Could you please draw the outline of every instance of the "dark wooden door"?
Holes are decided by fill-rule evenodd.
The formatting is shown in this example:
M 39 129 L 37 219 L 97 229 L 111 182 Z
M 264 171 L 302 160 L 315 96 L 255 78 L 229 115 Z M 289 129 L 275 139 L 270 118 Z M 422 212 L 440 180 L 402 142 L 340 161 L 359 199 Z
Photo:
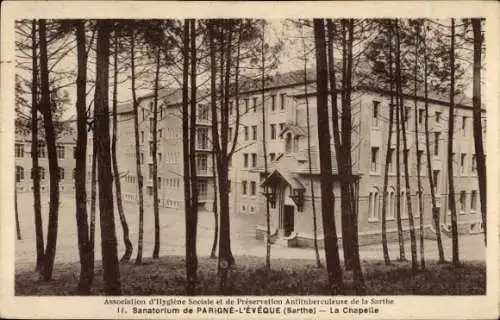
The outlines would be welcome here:
M 289 236 L 294 229 L 294 207 L 289 205 L 285 205 L 284 208 L 283 227 L 284 225 L 284 236 Z

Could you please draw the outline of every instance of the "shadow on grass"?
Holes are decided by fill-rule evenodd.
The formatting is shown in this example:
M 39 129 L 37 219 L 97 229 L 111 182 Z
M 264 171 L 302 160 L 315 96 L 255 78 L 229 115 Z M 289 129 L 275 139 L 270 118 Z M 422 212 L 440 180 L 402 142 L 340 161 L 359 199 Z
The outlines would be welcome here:
M 417 275 L 412 275 L 410 262 L 395 262 L 387 267 L 383 261 L 362 261 L 367 290 L 366 295 L 484 295 L 486 286 L 486 271 L 484 262 L 467 262 L 457 267 L 447 264 L 439 264 L 435 261 L 426 261 L 426 270 L 420 270 Z M 314 260 L 300 259 L 273 259 L 271 263 L 272 271 L 268 278 L 264 268 L 265 261 L 262 257 L 246 256 L 236 256 L 236 266 L 230 270 L 228 295 L 329 295 L 326 271 L 316 267 Z M 120 264 L 120 272 L 123 295 L 185 295 L 185 262 L 182 256 L 166 256 L 155 260 L 147 258 L 142 265 L 136 265 L 132 262 Z M 53 281 L 49 282 L 39 280 L 37 272 L 27 269 L 16 270 L 15 285 L 16 295 L 34 295 L 38 296 L 55 295 L 74 295 L 78 282 L 79 266 L 78 262 L 55 265 Z M 208 257 L 199 257 L 197 295 L 219 295 L 217 276 L 217 261 Z M 101 264 L 97 261 L 92 292 L 93 295 L 104 295 Z M 345 295 L 356 295 L 352 285 L 352 272 L 344 272 Z

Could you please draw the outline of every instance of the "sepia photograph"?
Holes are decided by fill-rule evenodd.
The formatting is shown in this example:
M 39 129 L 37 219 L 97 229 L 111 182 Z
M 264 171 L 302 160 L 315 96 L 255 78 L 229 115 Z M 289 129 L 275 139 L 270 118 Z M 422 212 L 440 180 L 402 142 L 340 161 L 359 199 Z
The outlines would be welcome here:
M 454 16 L 368 17 L 330 15 L 247 16 L 241 10 L 237 16 L 157 16 L 128 17 L 21 15 L 12 19 L 10 46 L 14 55 L 2 59 L 2 68 L 9 64 L 12 100 L 2 101 L 2 123 L 12 122 L 2 133 L 2 154 L 13 155 L 2 166 L 3 199 L 13 204 L 2 208 L 14 239 L 2 236 L 2 248 L 12 250 L 12 298 L 56 297 L 62 307 L 67 296 L 90 299 L 108 313 L 98 315 L 123 318 L 258 317 L 352 318 L 378 316 L 406 296 L 471 298 L 490 303 L 478 317 L 498 316 L 498 252 L 489 258 L 488 253 L 498 249 L 498 220 L 491 220 L 498 207 L 489 205 L 490 187 L 497 191 L 498 165 L 485 156 L 497 157 L 498 143 L 489 143 L 491 126 L 498 135 L 497 100 L 488 99 L 488 70 L 499 66 L 487 64 L 487 52 L 498 50 L 498 42 L 488 42 L 488 23 L 499 16 L 460 13 Z M 0 286 L 10 286 L 3 268 Z

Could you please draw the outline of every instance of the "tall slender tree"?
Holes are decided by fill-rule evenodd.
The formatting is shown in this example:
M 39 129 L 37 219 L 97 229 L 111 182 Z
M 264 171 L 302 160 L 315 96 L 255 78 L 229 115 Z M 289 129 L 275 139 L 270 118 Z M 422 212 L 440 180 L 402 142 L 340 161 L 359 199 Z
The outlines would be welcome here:
M 159 206 L 158 183 L 158 161 L 157 157 L 158 139 L 158 97 L 159 83 L 161 60 L 161 49 L 159 45 L 156 49 L 156 67 L 154 85 L 153 117 L 153 126 L 151 129 L 151 133 L 153 137 L 152 148 L 153 170 L 153 199 L 154 221 L 154 229 L 155 227 L 154 236 L 154 241 L 153 258 L 155 259 L 159 258 L 160 242 L 160 229 Z
M 340 266 L 335 220 L 334 216 L 331 214 L 333 210 L 333 186 L 331 177 L 332 167 L 328 118 L 328 70 L 326 48 L 326 44 L 325 27 L 323 19 L 313 19 L 316 58 L 317 100 L 317 113 L 320 161 L 321 183 L 321 192 L 322 214 L 326 263 L 330 290 L 332 294 L 338 294 L 342 288 L 342 270 Z
M 32 63 L 31 103 L 31 149 L 32 161 L 33 197 L 36 243 L 36 250 L 37 254 L 36 263 L 36 269 L 41 270 L 43 262 L 44 250 L 44 245 L 43 226 L 41 208 L 40 181 L 40 174 L 38 157 L 39 157 L 38 119 L 38 70 L 37 37 L 37 20 L 33 18 L 31 28 Z
M 96 87 L 94 100 L 95 106 L 95 132 L 97 140 L 97 152 L 99 195 L 100 223 L 103 272 L 105 291 L 106 295 L 121 295 L 121 290 L 119 264 L 117 254 L 117 243 L 114 216 L 112 188 L 113 180 L 111 165 L 109 126 L 109 103 L 108 99 L 109 77 L 109 52 L 111 24 L 110 20 L 98 20 L 97 25 L 96 75 Z
M 41 96 L 40 111 L 42 112 L 47 149 L 48 160 L 49 164 L 50 186 L 49 218 L 48 225 L 47 240 L 42 271 L 42 276 L 45 281 L 51 281 L 55 257 L 57 240 L 58 226 L 59 202 L 59 170 L 56 147 L 56 138 L 52 116 L 51 99 L 50 95 L 47 44 L 46 19 L 39 19 L 40 68 L 41 82 Z
M 79 20 L 75 22 L 75 30 L 77 41 L 77 54 L 78 58 L 77 67 L 77 99 L 76 103 L 77 125 L 77 135 L 75 161 L 75 199 L 78 245 L 80 260 L 80 275 L 78 287 L 79 294 L 90 294 L 90 289 L 92 278 L 93 269 L 88 265 L 91 261 L 90 255 L 93 254 L 90 250 L 89 237 L 89 230 L 87 210 L 86 175 L 87 128 L 86 103 L 87 69 L 87 62 L 85 28 L 85 20 Z
M 439 263 L 445 262 L 441 233 L 440 220 L 440 208 L 437 207 L 436 192 L 437 181 L 434 181 L 431 157 L 429 123 L 429 110 L 428 87 L 428 81 L 429 77 L 428 66 L 427 39 L 427 27 L 424 21 L 422 45 L 423 45 L 424 69 L 424 109 L 425 115 L 424 124 L 425 144 L 426 152 L 427 170 L 432 207 L 432 214 L 437 241 L 436 242 L 438 250 L 439 259 Z
M 268 170 L 268 165 L 266 135 L 266 128 L 267 124 L 266 120 L 265 97 L 265 85 L 266 77 L 265 73 L 266 69 L 265 46 L 265 20 L 261 20 L 262 25 L 261 44 L 261 84 L 262 114 L 262 146 L 263 150 L 264 170 L 264 176 L 267 177 L 269 173 Z M 267 276 L 269 276 L 271 268 L 271 242 L 270 219 L 270 208 L 269 201 L 266 201 L 266 264 Z M 265 190 L 266 195 L 268 192 L 268 188 L 266 185 Z
M 214 197 L 213 204 L 214 226 L 214 237 L 211 251 L 210 258 L 217 258 L 216 254 L 218 239 L 219 222 L 218 207 L 218 186 L 216 168 L 216 164 L 215 151 L 212 144 L 212 173 L 214 176 L 214 183 L 213 187 Z
M 414 116 L 415 149 L 417 164 L 416 163 L 417 185 L 417 196 L 419 215 L 419 222 L 420 256 L 420 264 L 422 269 L 426 269 L 425 268 L 424 232 L 424 223 L 423 204 L 424 206 L 422 190 L 423 191 L 421 176 L 421 161 L 420 138 L 419 126 L 420 118 L 419 120 L 420 115 L 418 105 L 418 101 L 417 97 L 418 93 L 418 71 L 420 43 L 419 41 L 420 37 L 421 21 L 413 21 L 415 30 L 414 41 L 414 58 L 415 58 L 413 66 L 413 76 Z
M 18 201 L 17 188 L 14 188 L 15 197 L 14 202 L 15 200 L 15 218 L 16 230 L 16 234 L 17 240 L 22 240 L 21 230 L 20 225 L 18 207 Z
M 403 163 L 405 179 L 405 184 L 406 208 L 408 216 L 410 235 L 410 239 L 412 263 L 412 271 L 417 273 L 418 267 L 416 241 L 413 212 L 412 210 L 411 193 L 409 178 L 409 172 L 408 155 L 409 151 L 406 130 L 406 124 L 409 123 L 408 118 L 409 116 L 406 108 L 404 105 L 402 84 L 401 71 L 401 64 L 400 27 L 396 19 L 395 24 L 396 50 L 396 86 L 400 108 L 399 108 L 401 123 L 403 146 Z
M 135 264 L 138 265 L 142 263 L 143 247 L 144 225 L 144 206 L 143 183 L 143 178 L 141 166 L 142 160 L 140 156 L 139 124 L 139 102 L 137 98 L 136 89 L 135 54 L 135 46 L 136 38 L 135 23 L 132 23 L 131 28 L 130 50 L 131 68 L 131 82 L 132 96 L 134 115 L 134 127 L 135 147 L 137 180 L 139 200 L 139 221 L 137 254 Z
M 123 207 L 120 176 L 117 159 L 117 146 L 118 126 L 117 107 L 118 101 L 117 97 L 118 93 L 118 61 L 119 39 L 119 34 L 118 36 L 119 29 L 115 25 L 114 32 L 113 65 L 113 90 L 112 113 L 112 132 L 111 151 L 113 175 L 115 187 L 117 206 L 119 217 L 123 232 L 123 239 L 125 246 L 125 252 L 120 260 L 123 262 L 128 262 L 131 258 L 133 247 L 130 240 L 128 223 L 127 222 Z
M 196 19 L 190 19 L 187 22 L 189 26 L 189 51 L 190 77 L 189 82 L 190 92 L 189 105 L 190 103 L 189 118 L 189 165 L 190 175 L 189 173 L 191 192 L 191 200 L 190 211 L 186 215 L 186 262 L 188 286 L 187 293 L 189 295 L 194 294 L 197 277 L 197 269 L 198 265 L 196 245 L 197 233 L 198 207 L 198 183 L 196 165 L 196 120 L 197 114 L 196 109 L 197 105 L 196 96 L 197 59 L 196 40 Z
M 458 232 L 454 182 L 453 161 L 453 148 L 454 134 L 455 112 L 455 19 L 451 17 L 451 40 L 449 57 L 450 61 L 450 80 L 449 103 L 448 136 L 447 168 L 448 174 L 448 199 L 451 216 L 452 249 L 452 262 L 455 266 L 459 264 Z
M 481 72 L 483 36 L 481 28 L 482 19 L 476 18 L 471 19 L 473 34 L 473 105 L 473 122 L 474 142 L 476 158 L 479 186 L 480 203 L 485 245 L 487 244 L 487 212 L 486 173 L 486 162 L 483 143 L 483 131 L 481 119 L 482 110 L 481 101 Z
M 315 200 L 315 196 L 314 181 L 312 171 L 312 160 L 313 162 L 311 151 L 311 139 L 310 116 L 310 110 L 308 92 L 307 64 L 307 51 L 304 37 L 303 32 L 303 28 L 301 28 L 302 35 L 302 43 L 304 55 L 303 57 L 304 61 L 304 89 L 306 108 L 307 134 L 307 141 L 308 161 L 309 179 L 311 187 L 311 200 L 313 219 L 313 235 L 314 247 L 316 262 L 316 266 L 321 269 L 322 265 L 320 258 L 317 235 L 317 216 Z

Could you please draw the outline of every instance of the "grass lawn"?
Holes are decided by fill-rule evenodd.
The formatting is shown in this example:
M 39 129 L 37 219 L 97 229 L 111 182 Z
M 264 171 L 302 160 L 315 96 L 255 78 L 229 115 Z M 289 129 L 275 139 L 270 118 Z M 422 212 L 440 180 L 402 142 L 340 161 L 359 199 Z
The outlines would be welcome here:
M 456 268 L 449 264 L 438 264 L 434 261 L 427 261 L 427 269 L 412 277 L 410 262 L 396 262 L 389 266 L 385 266 L 382 260 L 362 261 L 368 295 L 484 295 L 486 291 L 486 271 L 484 262 L 469 261 Z M 236 266 L 231 270 L 229 295 L 329 295 L 325 269 L 317 269 L 312 259 L 272 259 L 272 273 L 265 291 L 265 283 L 264 258 L 249 256 L 236 256 Z M 120 265 L 123 295 L 184 295 L 185 277 L 184 257 L 180 256 L 165 256 L 157 260 L 145 259 L 144 264 L 136 267 L 132 262 Z M 74 295 L 78 279 L 79 263 L 64 263 L 55 265 L 53 282 L 45 283 L 38 280 L 38 273 L 25 267 L 17 268 L 15 280 L 15 295 Z M 217 295 L 216 260 L 201 256 L 199 260 L 198 276 L 200 280 L 197 289 L 199 295 Z M 93 295 L 104 295 L 101 264 L 97 262 L 93 288 Z M 352 276 L 350 272 L 346 272 L 344 276 L 346 288 L 345 295 L 355 294 L 351 288 Z

